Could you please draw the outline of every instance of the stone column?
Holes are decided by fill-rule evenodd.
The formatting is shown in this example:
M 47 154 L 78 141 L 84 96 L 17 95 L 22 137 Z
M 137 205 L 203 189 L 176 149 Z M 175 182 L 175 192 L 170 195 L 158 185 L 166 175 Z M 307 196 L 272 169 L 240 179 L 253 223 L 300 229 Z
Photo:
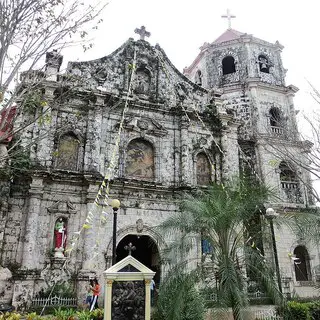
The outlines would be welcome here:
M 88 115 L 87 136 L 87 141 L 85 149 L 84 164 L 84 171 L 99 171 L 100 157 L 101 138 L 102 118 L 102 108 L 99 106 L 90 106 L 95 109 L 89 109 Z
M 34 136 L 34 140 L 35 139 L 40 137 L 39 141 L 38 141 L 36 154 L 35 156 L 40 165 L 47 167 L 50 167 L 52 162 L 52 152 L 54 145 L 54 136 L 56 129 L 56 122 L 57 112 L 51 109 L 54 107 L 54 89 L 56 88 L 50 87 L 46 87 L 46 94 L 44 99 L 47 103 L 47 106 L 44 106 L 42 112 L 45 113 L 42 125 L 38 125 L 38 129 L 36 132 L 37 136 Z
M 93 269 L 92 263 L 93 263 L 92 259 L 93 249 L 95 245 L 96 237 L 94 226 L 100 225 L 97 221 L 99 218 L 99 213 L 97 207 L 94 203 L 99 187 L 100 186 L 90 181 L 87 191 L 87 209 L 85 214 L 82 218 L 84 224 L 86 218 L 91 211 L 94 215 L 92 220 L 89 224 L 91 228 L 84 230 L 83 254 L 83 263 L 82 270 L 87 272 Z
M 286 94 L 288 103 L 289 120 L 287 123 L 287 125 L 288 135 L 295 138 L 297 141 L 299 136 L 298 132 L 298 129 L 296 119 L 296 111 L 294 107 L 294 98 L 295 94 L 298 90 L 299 89 L 293 86 L 289 86 L 288 89 L 288 93 Z
M 104 320 L 111 320 L 112 312 L 112 288 L 113 280 L 108 279 L 105 283 L 105 287 L 104 306 Z
M 151 316 L 151 281 L 150 279 L 146 279 L 145 282 L 145 320 L 150 320 Z
M 233 120 L 233 117 L 227 114 L 221 114 L 220 117 L 223 126 L 222 133 L 221 142 L 223 154 L 222 159 L 222 181 L 226 181 L 239 176 L 239 158 L 238 141 L 238 137 L 237 130 L 239 125 L 240 124 Z
M 36 269 L 39 265 L 39 245 L 37 237 L 38 233 L 38 224 L 39 216 L 41 212 L 41 205 L 43 194 L 43 178 L 41 177 L 34 176 L 30 185 L 29 196 L 29 200 L 28 211 L 26 212 L 27 216 L 26 226 L 25 233 L 25 239 L 23 249 L 22 263 L 22 267 L 29 269 Z
M 189 124 L 187 120 L 183 115 L 182 117 L 180 127 L 180 133 L 181 151 L 180 149 L 181 155 L 181 172 L 180 185 L 183 186 L 190 186 L 191 184 L 190 163 L 189 144 L 190 146 L 188 135 L 188 130 Z

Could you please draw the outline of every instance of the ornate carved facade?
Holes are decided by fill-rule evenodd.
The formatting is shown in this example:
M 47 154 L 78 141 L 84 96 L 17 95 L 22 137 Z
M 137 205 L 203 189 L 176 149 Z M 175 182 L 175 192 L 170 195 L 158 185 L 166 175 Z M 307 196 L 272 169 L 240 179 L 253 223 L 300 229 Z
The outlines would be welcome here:
M 301 143 L 298 139 L 293 100 L 297 87 L 284 85 L 285 74 L 280 55 L 282 47 L 279 43 L 272 44 L 249 35 L 230 29 L 211 44 L 204 45 L 194 63 L 181 74 L 172 64 L 159 45 L 153 46 L 146 41 L 130 39 L 111 55 L 92 61 L 68 63 L 66 78 L 51 75 L 45 84 L 44 95 L 52 108 L 48 111 L 51 121 L 44 139 L 40 139 L 30 155 L 32 168 L 24 178 L 12 180 L 7 197 L 8 205 L 2 214 L 3 222 L 0 227 L 1 264 L 15 276 L 8 279 L 15 284 L 6 295 L 16 305 L 22 305 L 21 299 L 30 299 L 48 284 L 45 274 L 52 274 L 68 258 L 68 267 L 63 274 L 78 281 L 78 297 L 83 297 L 87 278 L 94 273 L 99 277 L 111 265 L 112 247 L 112 208 L 104 207 L 98 212 L 107 218 L 94 224 L 92 228 L 79 231 L 95 206 L 95 200 L 102 178 L 107 174 L 111 181 L 110 198 L 119 198 L 121 205 L 118 215 L 117 244 L 140 243 L 133 255 L 156 272 L 156 282 L 161 281 L 161 253 L 170 239 L 163 239 L 152 227 L 179 211 L 177 198 L 181 191 L 198 187 L 205 188 L 211 181 L 222 182 L 246 170 L 256 175 L 279 191 L 279 202 L 271 205 L 278 210 L 296 210 L 310 204 L 310 198 L 302 185 L 292 178 L 297 176 L 300 181 L 310 181 L 307 173 L 290 166 L 295 175 L 290 176 L 290 181 L 284 180 L 282 155 L 267 150 L 268 143 L 289 145 L 298 156 L 303 158 Z M 284 275 L 291 279 L 289 290 L 304 295 L 300 281 L 302 274 L 308 274 L 308 282 L 315 279 L 315 273 L 304 271 L 295 278 L 295 266 L 287 255 L 298 247 L 297 255 L 305 255 L 304 265 L 306 270 L 318 265 L 317 250 L 303 243 L 287 231 L 278 247 L 280 267 Z M 55 224 L 60 217 L 67 226 L 66 246 L 76 239 L 76 246 L 70 257 L 55 257 Z M 42 134 L 42 129 L 35 126 L 32 132 L 23 133 L 21 138 L 25 145 Z M 200 259 L 202 255 L 201 235 L 193 253 Z M 118 257 L 123 256 L 122 248 L 118 248 Z M 291 195 L 298 189 L 299 197 Z M 142 245 L 147 254 L 141 254 Z M 47 64 L 52 59 L 48 53 Z

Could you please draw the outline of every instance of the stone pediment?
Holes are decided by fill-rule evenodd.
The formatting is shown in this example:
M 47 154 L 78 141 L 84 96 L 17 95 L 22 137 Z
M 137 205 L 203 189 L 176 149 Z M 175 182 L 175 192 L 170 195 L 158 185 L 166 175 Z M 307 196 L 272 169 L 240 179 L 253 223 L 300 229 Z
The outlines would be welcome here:
M 76 207 L 73 204 L 69 199 L 65 200 L 60 200 L 54 203 L 54 204 L 47 208 L 48 212 L 51 213 L 70 214 L 75 214 L 77 210 L 76 211 Z
M 68 64 L 68 73 L 73 75 L 74 77 L 85 90 L 91 90 L 100 94 L 127 95 L 128 88 L 131 88 L 130 96 L 136 101 L 147 101 L 153 103 L 160 103 L 169 102 L 176 103 L 180 101 L 194 105 L 201 105 L 205 103 L 205 97 L 207 90 L 195 84 L 186 77 L 173 65 L 159 45 L 152 46 L 146 41 L 134 41 L 131 38 L 118 49 L 109 55 L 92 61 L 72 62 Z
M 156 273 L 144 265 L 136 259 L 130 255 L 129 255 L 105 271 L 104 272 L 104 276 L 108 278 L 109 279 L 115 279 L 120 278 L 123 280 L 127 278 L 133 279 L 133 277 L 136 279 L 140 278 L 141 279 L 152 279 L 155 274 Z
M 144 117 L 136 117 L 133 115 L 128 115 L 125 119 L 123 124 L 123 128 L 129 131 L 134 131 L 139 132 L 145 134 L 156 136 L 163 136 L 167 135 L 168 131 L 163 127 L 161 123 L 156 120 L 150 118 Z M 117 127 L 121 124 L 119 123 L 118 122 Z

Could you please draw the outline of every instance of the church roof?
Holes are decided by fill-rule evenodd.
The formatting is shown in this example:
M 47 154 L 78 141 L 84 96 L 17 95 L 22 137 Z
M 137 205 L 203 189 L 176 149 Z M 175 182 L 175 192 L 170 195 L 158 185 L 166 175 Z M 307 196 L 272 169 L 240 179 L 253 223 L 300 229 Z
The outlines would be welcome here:
M 214 44 L 218 44 L 224 42 L 233 40 L 238 39 L 243 35 L 245 35 L 246 34 L 233 29 L 227 29 L 224 33 L 219 36 L 213 43 Z

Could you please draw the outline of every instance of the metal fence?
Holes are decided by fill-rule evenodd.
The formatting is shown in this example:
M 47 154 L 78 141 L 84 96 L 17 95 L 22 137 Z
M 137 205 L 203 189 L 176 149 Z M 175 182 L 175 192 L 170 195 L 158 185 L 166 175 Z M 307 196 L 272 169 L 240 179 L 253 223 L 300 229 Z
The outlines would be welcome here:
M 279 317 L 274 309 L 265 309 L 263 310 L 255 310 L 254 312 L 254 316 L 255 320 L 281 320 L 281 317 Z
M 32 301 L 31 305 L 35 307 L 40 306 L 40 307 L 45 306 L 60 306 L 73 307 L 77 306 L 77 299 L 75 298 L 64 298 L 56 296 L 49 298 L 36 298 L 32 299 Z

